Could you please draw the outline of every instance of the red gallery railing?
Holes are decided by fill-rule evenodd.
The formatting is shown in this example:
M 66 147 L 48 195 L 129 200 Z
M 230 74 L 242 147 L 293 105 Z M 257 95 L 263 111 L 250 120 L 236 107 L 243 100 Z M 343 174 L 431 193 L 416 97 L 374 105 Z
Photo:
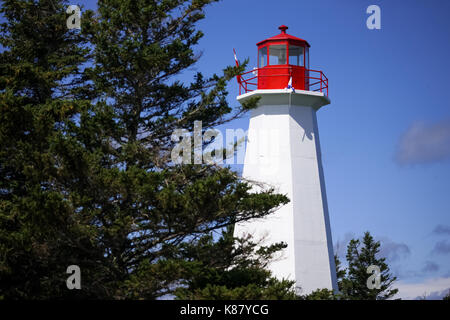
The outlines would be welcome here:
M 253 91 L 258 88 L 258 78 L 271 77 L 281 77 L 287 79 L 294 75 L 293 74 L 298 72 L 298 70 L 293 70 L 293 68 L 287 67 L 281 67 L 275 68 L 271 67 L 270 70 L 280 69 L 280 73 L 270 74 L 260 74 L 259 70 L 263 69 L 268 70 L 264 68 L 256 68 L 250 71 L 248 71 L 237 76 L 237 78 L 239 85 L 239 95 Z M 322 71 L 315 70 L 309 69 L 304 69 L 305 71 L 304 79 L 305 83 L 303 88 L 298 88 L 296 89 L 305 90 L 319 92 L 324 93 L 325 96 L 329 96 L 328 95 L 329 88 L 328 79 Z M 272 88 L 275 89 L 285 89 L 284 88 Z M 248 75 L 252 75 L 251 77 L 247 77 Z M 287 87 L 287 81 L 286 84 Z

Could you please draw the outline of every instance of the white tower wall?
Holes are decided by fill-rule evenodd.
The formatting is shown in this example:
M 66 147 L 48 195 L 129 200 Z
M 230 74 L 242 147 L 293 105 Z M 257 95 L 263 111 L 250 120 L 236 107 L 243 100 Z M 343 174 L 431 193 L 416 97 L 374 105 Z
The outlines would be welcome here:
M 296 285 L 301 288 L 301 294 L 307 294 L 317 289 L 325 288 L 337 290 L 335 267 L 331 234 L 316 116 L 316 110 L 330 101 L 321 93 L 306 91 L 298 91 L 294 93 L 288 93 L 284 90 L 257 90 L 238 97 L 239 102 L 256 95 L 261 97 L 257 108 L 251 111 L 249 130 L 243 173 L 243 177 L 254 181 L 263 182 L 275 188 L 276 192 L 286 194 L 291 201 L 266 218 L 235 225 L 235 233 L 238 237 L 249 232 L 257 238 L 265 237 L 265 244 L 284 241 L 288 245 L 280 259 L 270 264 L 269 268 L 277 278 L 285 278 L 296 281 Z

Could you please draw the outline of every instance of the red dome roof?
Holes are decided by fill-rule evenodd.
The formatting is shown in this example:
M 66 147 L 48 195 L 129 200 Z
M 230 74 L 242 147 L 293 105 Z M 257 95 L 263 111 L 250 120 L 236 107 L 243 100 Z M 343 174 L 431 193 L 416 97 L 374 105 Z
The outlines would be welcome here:
M 311 46 L 309 44 L 306 40 L 287 34 L 286 31 L 288 27 L 284 25 L 283 25 L 278 28 L 282 31 L 281 32 L 280 34 L 269 38 L 264 40 L 257 43 L 257 46 L 259 46 L 266 43 L 267 42 L 282 40 L 287 40 L 294 43 L 297 42 L 297 43 L 302 42 L 300 43 L 305 44 L 309 47 Z

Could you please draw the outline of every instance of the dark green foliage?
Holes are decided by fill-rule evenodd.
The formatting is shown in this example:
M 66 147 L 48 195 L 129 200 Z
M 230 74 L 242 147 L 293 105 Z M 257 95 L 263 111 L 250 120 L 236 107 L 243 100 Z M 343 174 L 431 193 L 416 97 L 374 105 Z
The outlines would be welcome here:
M 179 297 L 276 298 L 293 298 L 292 283 L 276 281 L 264 269 L 266 261 L 282 244 L 260 249 L 250 241 L 232 239 L 230 231 L 218 236 L 212 235 L 241 221 L 264 217 L 288 199 L 269 190 L 250 194 L 251 186 L 227 168 L 203 165 L 174 166 L 170 161 L 171 135 L 175 128 L 192 129 L 194 121 L 202 121 L 203 131 L 238 117 L 257 102 L 253 101 L 239 108 L 231 108 L 227 103 L 226 84 L 242 69 L 227 67 L 222 74 L 206 77 L 198 73 L 191 83 L 183 83 L 176 78 L 198 60 L 194 47 L 203 34 L 194 27 L 202 17 L 205 6 L 214 1 L 204 0 L 111 0 L 98 2 L 98 12 L 83 11 L 81 32 L 66 29 L 66 2 L 57 0 L 27 1 L 5 0 L 1 12 L 7 21 L 2 24 L 0 42 L 4 47 L 0 61 L 0 298 L 11 299 L 85 298 L 152 299 L 171 294 L 181 285 L 190 288 L 176 291 Z M 68 290 L 65 284 L 67 267 L 73 264 L 81 267 L 82 290 Z
M 344 289 L 342 287 L 343 281 L 346 275 L 346 270 L 341 268 L 341 263 L 339 259 L 338 255 L 335 254 L 334 259 L 335 260 L 336 272 L 338 287 L 338 289 L 341 293 Z
M 339 269 L 340 262 L 336 263 L 337 269 L 339 291 L 342 299 L 359 300 L 384 300 L 394 297 L 398 290 L 392 288 L 392 284 L 396 281 L 396 277 L 392 276 L 389 268 L 385 261 L 387 259 L 378 257 L 380 249 L 380 242 L 374 240 L 370 233 L 366 232 L 363 237 L 362 242 L 357 239 L 352 239 L 348 245 L 346 258 L 349 267 L 345 270 Z M 380 288 L 369 289 L 367 283 L 368 279 L 371 274 L 367 273 L 367 268 L 372 265 L 380 267 L 381 277 Z
M 380 249 L 380 242 L 375 241 L 368 231 L 366 232 L 362 240 L 363 247 L 359 239 L 352 239 L 348 244 L 346 257 L 348 268 L 343 268 L 337 255 L 334 256 L 335 260 L 338 288 L 339 292 L 335 293 L 327 289 L 319 289 L 306 296 L 300 297 L 305 300 L 384 300 L 394 297 L 399 289 L 392 289 L 392 285 L 397 280 L 389 272 L 389 268 L 385 261 L 385 258 L 379 258 L 378 256 Z M 369 289 L 367 283 L 368 279 L 372 274 L 367 273 L 367 267 L 374 265 L 379 266 L 381 274 L 380 289 Z
M 308 295 L 302 297 L 303 300 L 338 300 L 341 298 L 340 295 L 336 294 L 331 290 L 327 289 L 318 289 Z
M 286 299 L 297 299 L 293 281 L 281 280 L 274 279 L 265 268 L 274 254 L 286 246 L 282 244 L 277 244 L 267 247 L 261 246 L 257 243 L 253 242 L 251 237 L 236 240 L 233 236 L 233 228 L 229 228 L 222 233 L 219 241 L 213 241 L 213 235 L 205 236 L 194 242 L 185 245 L 182 254 L 183 259 L 190 261 L 193 265 L 190 274 L 185 283 L 186 287 L 178 288 L 175 293 L 178 299 L 193 299 L 250 300 L 267 299 L 271 300 Z
M 71 89 L 80 81 L 81 68 L 87 52 L 83 47 L 83 41 L 77 34 L 68 32 L 65 23 L 66 19 L 65 8 L 62 2 L 42 1 L 3 1 L 1 11 L 6 20 L 1 26 L 0 42 L 4 50 L 0 55 L 0 255 L 0 296 L 7 298 L 53 297 L 67 295 L 76 296 L 77 292 L 69 292 L 65 287 L 65 267 L 76 262 L 84 263 L 83 247 L 89 245 L 90 237 L 76 221 L 84 218 L 74 215 L 73 203 L 69 201 L 64 182 L 59 177 L 65 173 L 63 152 L 76 152 L 76 148 L 66 149 L 69 138 L 64 133 L 65 126 L 87 104 L 83 101 L 74 101 L 69 98 Z M 72 156 L 73 167 L 79 163 Z M 102 268 L 95 265 L 90 270 Z M 94 251 L 99 257 L 103 253 Z

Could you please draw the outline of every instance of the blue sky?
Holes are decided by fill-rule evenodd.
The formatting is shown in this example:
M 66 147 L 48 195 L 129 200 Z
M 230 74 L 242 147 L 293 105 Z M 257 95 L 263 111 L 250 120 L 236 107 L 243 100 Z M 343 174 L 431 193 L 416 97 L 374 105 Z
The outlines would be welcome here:
M 311 45 L 310 57 L 312 69 L 323 70 L 330 80 L 330 96 L 332 103 L 318 112 L 318 118 L 333 239 L 344 253 L 346 243 L 351 236 L 360 236 L 366 229 L 383 242 L 383 251 L 398 278 L 402 297 L 414 297 L 425 294 L 432 296 L 450 287 L 450 106 L 449 100 L 450 46 L 450 2 L 445 0 L 419 1 L 381 0 L 324 0 L 306 1 L 296 0 L 264 1 L 248 0 L 244 1 L 226 0 L 210 7 L 199 27 L 205 34 L 198 47 L 204 54 L 195 69 L 206 73 L 219 72 L 226 65 L 233 63 L 232 48 L 236 48 L 240 60 L 250 57 L 250 68 L 256 65 L 256 42 L 279 33 L 278 26 L 285 23 L 289 28 L 287 32 L 307 40 Z M 367 6 L 377 4 L 381 9 L 381 30 L 369 30 L 366 26 Z M 248 116 L 227 125 L 231 128 L 248 128 Z M 234 82 L 230 87 L 230 103 L 236 105 L 237 86 Z

